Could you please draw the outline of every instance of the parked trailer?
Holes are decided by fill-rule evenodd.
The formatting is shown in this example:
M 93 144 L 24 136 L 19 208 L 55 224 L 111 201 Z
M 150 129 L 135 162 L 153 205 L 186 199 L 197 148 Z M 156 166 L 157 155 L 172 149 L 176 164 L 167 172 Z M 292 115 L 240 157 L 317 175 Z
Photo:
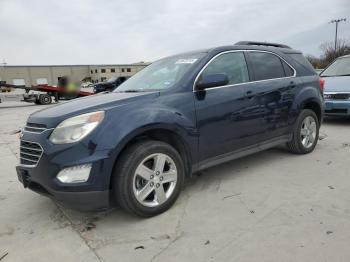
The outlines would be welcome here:
M 21 89 L 25 90 L 25 93 L 19 94 L 3 93 L 2 95 L 0 92 L 0 102 L 13 101 L 21 101 L 45 105 L 52 103 L 52 96 L 59 100 L 64 100 L 71 99 L 93 95 L 94 93 L 83 91 L 79 91 L 72 93 L 67 93 L 66 89 L 62 87 L 52 86 L 46 84 L 44 85 L 39 85 L 28 87 L 24 86 L 20 86 L 7 84 L 2 82 L 0 83 L 0 87 L 12 88 L 17 89 Z
M 35 103 L 40 104 L 37 102 L 41 100 L 50 101 L 46 98 L 47 94 L 35 93 L 0 93 L 0 103 L 13 101 L 18 102 L 22 101 L 24 102 Z M 43 99 L 43 95 L 44 97 L 45 95 L 46 99 Z M 50 104 L 52 101 L 51 99 L 51 101 Z

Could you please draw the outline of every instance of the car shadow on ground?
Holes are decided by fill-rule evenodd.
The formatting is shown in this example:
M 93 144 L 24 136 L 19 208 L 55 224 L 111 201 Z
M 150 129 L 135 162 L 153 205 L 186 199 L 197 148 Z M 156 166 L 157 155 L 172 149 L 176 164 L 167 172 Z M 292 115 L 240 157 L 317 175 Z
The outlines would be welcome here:
M 76 228 L 78 231 L 83 232 L 89 231 L 99 226 L 104 227 L 103 223 L 117 225 L 122 227 L 124 226 L 137 225 L 143 221 L 148 220 L 153 220 L 157 221 L 165 219 L 175 218 L 181 215 L 176 209 L 182 209 L 178 206 L 182 206 L 187 199 L 201 191 L 206 190 L 215 192 L 219 191 L 220 184 L 224 184 L 227 181 L 238 180 L 244 177 L 248 179 L 258 168 L 267 164 L 273 165 L 282 159 L 287 158 L 296 158 L 301 156 L 290 153 L 284 146 L 279 147 L 264 151 L 228 162 L 193 174 L 191 177 L 187 178 L 179 199 L 172 208 L 159 216 L 147 219 L 134 216 L 125 212 L 119 206 L 100 212 L 83 212 L 67 209 L 63 207 L 58 207 Z

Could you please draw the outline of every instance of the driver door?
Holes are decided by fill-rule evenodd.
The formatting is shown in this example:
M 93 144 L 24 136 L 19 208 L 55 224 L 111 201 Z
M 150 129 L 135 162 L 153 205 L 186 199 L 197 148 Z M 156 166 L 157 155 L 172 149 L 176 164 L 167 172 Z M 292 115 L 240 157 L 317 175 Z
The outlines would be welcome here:
M 200 162 L 206 160 L 213 158 L 257 144 L 261 139 L 261 135 L 265 129 L 261 125 L 261 108 L 257 99 L 257 95 L 252 88 L 253 84 L 249 83 L 250 79 L 244 52 L 231 51 L 223 53 L 212 60 L 205 68 L 199 77 L 200 81 L 205 75 L 222 74 L 227 75 L 229 82 L 227 85 L 204 89 L 194 93 L 197 118 L 197 126 L 199 133 L 199 152 Z

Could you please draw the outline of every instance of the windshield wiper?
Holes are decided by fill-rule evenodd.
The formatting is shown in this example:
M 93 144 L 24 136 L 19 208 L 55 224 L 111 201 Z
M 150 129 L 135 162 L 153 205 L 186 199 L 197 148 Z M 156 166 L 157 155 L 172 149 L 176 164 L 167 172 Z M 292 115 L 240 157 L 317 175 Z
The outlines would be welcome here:
M 350 76 L 350 74 L 343 74 L 341 75 L 319 75 L 322 77 L 332 77 L 345 76 Z
M 142 89 L 144 90 L 136 89 L 132 89 L 128 90 L 116 91 L 115 92 L 125 93 L 129 93 L 144 92 L 152 92 L 159 91 L 159 89 Z
M 138 90 L 134 89 L 135 90 L 126 90 L 120 92 L 131 93 L 142 92 L 142 90 Z
M 139 92 L 143 92 L 145 91 L 135 89 L 132 89 L 128 90 L 124 90 L 118 91 L 118 90 L 114 92 L 119 93 L 134 93 Z
M 338 76 L 350 76 L 350 74 L 343 74 L 341 75 L 335 75 Z

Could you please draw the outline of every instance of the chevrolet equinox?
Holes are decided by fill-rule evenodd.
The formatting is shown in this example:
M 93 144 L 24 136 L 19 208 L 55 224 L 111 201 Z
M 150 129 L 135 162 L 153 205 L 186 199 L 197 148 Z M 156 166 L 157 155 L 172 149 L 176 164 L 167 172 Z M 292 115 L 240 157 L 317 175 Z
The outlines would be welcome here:
M 232 45 L 176 55 L 156 61 L 126 81 L 113 91 L 71 101 L 42 110 L 30 115 L 21 135 L 20 146 L 20 164 L 16 167 L 19 180 L 27 188 L 50 197 L 67 206 L 81 210 L 102 209 L 117 204 L 130 213 L 145 217 L 154 216 L 170 208 L 178 197 L 186 177 L 195 172 L 263 150 L 283 144 L 293 153 L 304 154 L 312 152 L 317 144 L 320 126 L 323 116 L 323 82 L 301 52 L 292 49 L 286 45 L 246 41 Z

